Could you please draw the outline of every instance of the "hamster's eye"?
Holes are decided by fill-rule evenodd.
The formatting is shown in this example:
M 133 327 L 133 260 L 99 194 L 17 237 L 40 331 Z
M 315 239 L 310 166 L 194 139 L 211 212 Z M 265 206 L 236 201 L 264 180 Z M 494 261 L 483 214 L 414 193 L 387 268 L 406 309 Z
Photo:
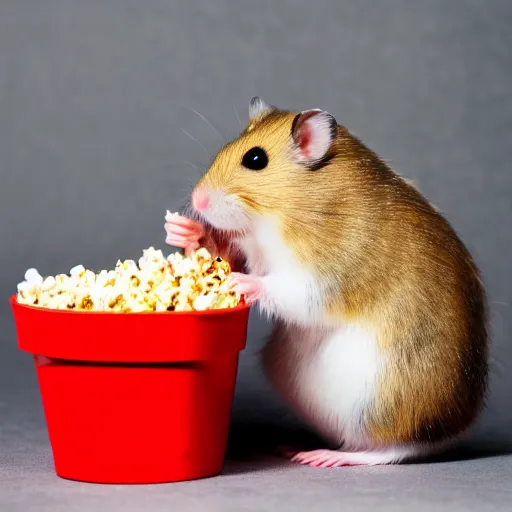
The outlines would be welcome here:
M 246 152 L 242 160 L 242 165 L 248 169 L 253 170 L 262 170 L 267 166 L 268 162 L 268 158 L 265 152 L 262 148 L 258 147 L 254 147 Z

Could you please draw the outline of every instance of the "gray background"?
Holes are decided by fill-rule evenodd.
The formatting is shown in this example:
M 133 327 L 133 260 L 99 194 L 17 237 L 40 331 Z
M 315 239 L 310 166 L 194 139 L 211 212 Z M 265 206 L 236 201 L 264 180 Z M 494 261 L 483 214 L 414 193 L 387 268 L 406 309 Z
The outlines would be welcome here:
M 0 0 L 0 311 L 0 510 L 140 509 L 145 502 L 155 510 L 172 506 L 189 510 L 264 510 L 335 509 L 344 505 L 390 509 L 416 507 L 417 511 L 446 504 L 451 510 L 498 509 L 512 499 L 506 480 L 511 478 L 511 458 L 502 455 L 512 440 L 511 347 L 512 175 L 510 171 L 512 123 L 512 3 L 508 0 L 277 1 L 204 0 L 198 1 Z M 43 274 L 55 274 L 79 263 L 95 268 L 111 267 L 117 258 L 137 257 L 143 246 L 164 247 L 163 217 L 166 209 L 181 209 L 195 180 L 223 140 L 189 108 L 208 116 L 229 139 L 239 131 L 235 108 L 245 123 L 248 101 L 255 94 L 280 107 L 297 110 L 320 107 L 328 110 L 404 175 L 417 181 L 422 192 L 447 215 L 472 252 L 483 272 L 491 303 L 493 339 L 493 382 L 488 407 L 468 441 L 473 450 L 452 458 L 467 459 L 484 450 L 476 460 L 453 460 L 427 465 L 323 471 L 282 465 L 275 460 L 229 463 L 224 477 L 195 483 L 141 488 L 89 486 L 54 478 L 31 357 L 18 351 L 7 299 L 27 268 L 35 265 Z M 286 428 L 296 423 L 260 376 L 258 354 L 269 326 L 254 316 L 246 351 L 242 358 L 235 402 L 232 446 L 238 455 L 242 446 L 261 447 L 294 434 Z M 181 132 L 190 132 L 205 146 L 206 152 Z

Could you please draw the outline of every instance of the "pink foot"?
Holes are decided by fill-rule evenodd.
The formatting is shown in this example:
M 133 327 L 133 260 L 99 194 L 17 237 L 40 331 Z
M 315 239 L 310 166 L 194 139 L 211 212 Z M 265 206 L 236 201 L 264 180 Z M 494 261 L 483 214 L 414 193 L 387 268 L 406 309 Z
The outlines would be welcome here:
M 244 296 L 246 302 L 251 303 L 261 299 L 265 293 L 263 284 L 260 278 L 251 275 L 234 272 L 230 274 L 229 281 L 230 287 L 234 290 L 237 295 Z
M 324 449 L 303 452 L 299 452 L 292 456 L 291 461 L 304 465 L 308 465 L 312 467 L 322 467 L 326 468 L 352 465 L 356 465 L 351 456 L 352 454 Z
M 345 466 L 375 465 L 384 464 L 389 464 L 397 461 L 397 454 L 392 451 L 388 452 L 343 452 L 324 449 L 308 451 L 298 452 L 294 454 L 288 454 L 292 462 L 296 462 L 303 465 L 308 465 L 312 467 L 329 468 Z

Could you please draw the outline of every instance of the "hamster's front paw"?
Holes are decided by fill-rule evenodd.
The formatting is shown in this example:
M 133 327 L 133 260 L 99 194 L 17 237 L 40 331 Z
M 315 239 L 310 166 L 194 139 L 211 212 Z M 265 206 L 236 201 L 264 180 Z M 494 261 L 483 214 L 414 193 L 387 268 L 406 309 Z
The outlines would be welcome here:
M 167 234 L 166 243 L 175 247 L 184 248 L 188 252 L 194 251 L 200 247 L 200 241 L 205 235 L 205 229 L 201 224 L 177 214 L 172 214 L 168 212 L 165 219 L 165 229 Z
M 265 294 L 265 289 L 261 278 L 251 275 L 234 272 L 229 275 L 229 284 L 231 289 L 239 296 L 243 296 L 246 302 L 250 304 L 263 298 Z

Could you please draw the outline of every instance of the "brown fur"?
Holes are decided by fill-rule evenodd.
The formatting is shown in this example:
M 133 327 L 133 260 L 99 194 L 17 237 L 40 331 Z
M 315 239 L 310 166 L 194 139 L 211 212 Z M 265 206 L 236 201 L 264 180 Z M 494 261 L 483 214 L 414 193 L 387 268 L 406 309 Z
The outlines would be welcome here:
M 476 266 L 467 250 L 447 221 L 412 187 L 344 128 L 340 126 L 326 163 L 315 171 L 305 168 L 294 161 L 291 128 L 295 113 L 275 111 L 250 124 L 239 138 L 222 149 L 204 180 L 207 184 L 238 195 L 252 211 L 280 217 L 284 237 L 304 265 L 314 272 L 327 288 L 329 314 L 334 321 L 355 321 L 373 327 L 386 362 L 374 406 L 365 417 L 369 434 L 375 444 L 439 441 L 458 434 L 468 427 L 482 406 L 487 380 L 487 322 L 485 296 Z M 241 167 L 242 154 L 254 146 L 262 146 L 269 156 L 270 165 L 261 172 L 249 172 Z

